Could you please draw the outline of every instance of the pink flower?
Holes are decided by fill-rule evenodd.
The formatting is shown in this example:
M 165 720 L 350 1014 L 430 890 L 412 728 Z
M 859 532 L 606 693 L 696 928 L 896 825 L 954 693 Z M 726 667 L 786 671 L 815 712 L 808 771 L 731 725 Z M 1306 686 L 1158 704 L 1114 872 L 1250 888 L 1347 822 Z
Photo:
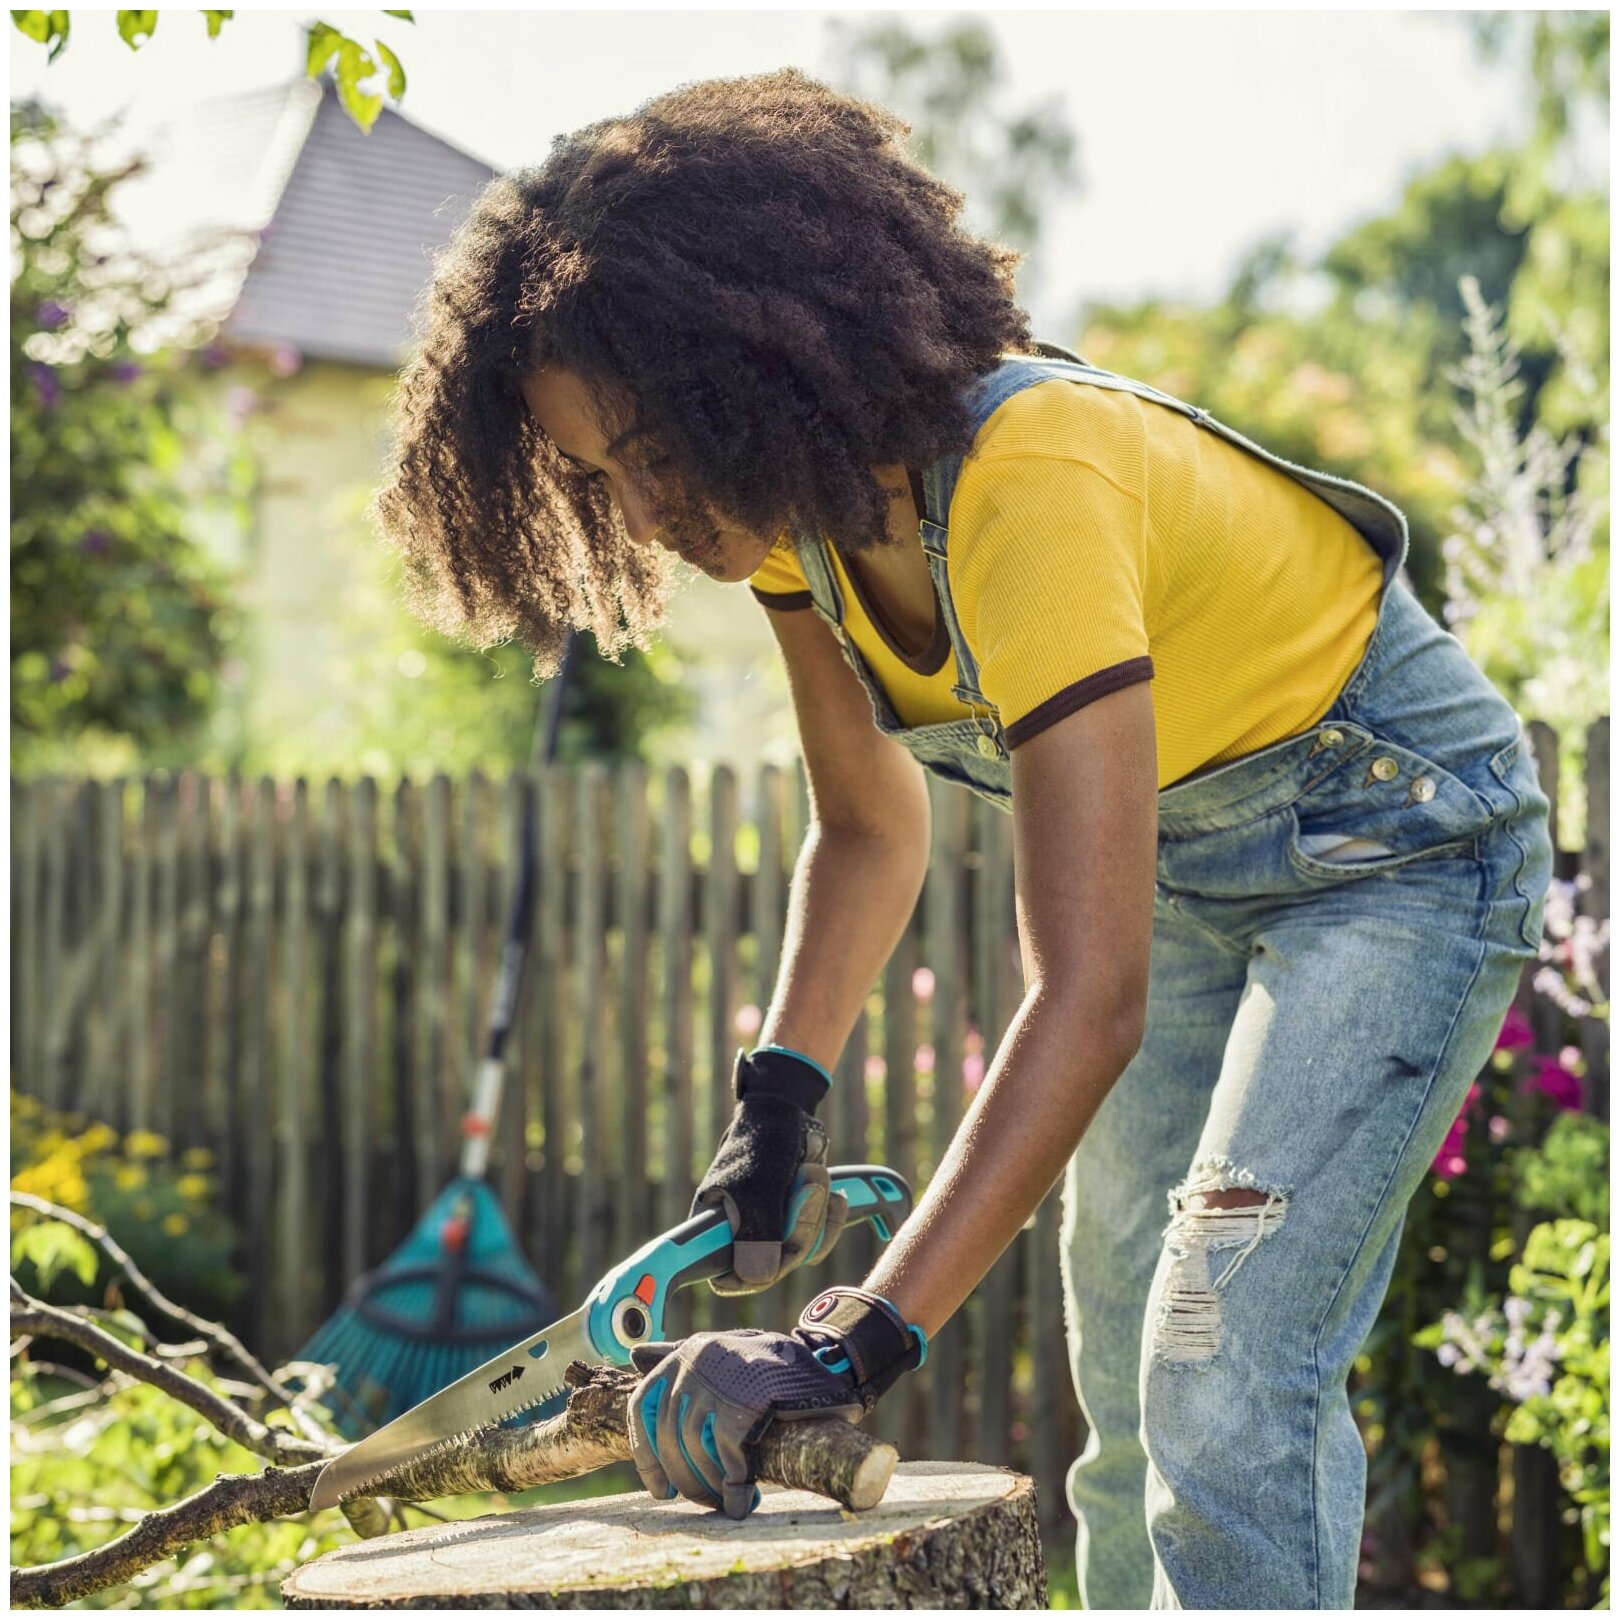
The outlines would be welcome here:
M 1436 1155 L 1432 1165 L 1433 1172 L 1445 1179 L 1453 1179 L 1466 1171 L 1467 1165 L 1463 1152 L 1468 1130 L 1466 1117 L 1460 1114 L 1450 1127 Z
M 1498 1145 L 1505 1141 L 1511 1133 L 1511 1122 L 1502 1115 L 1495 1115 L 1490 1118 L 1488 1125 L 1488 1132 L 1491 1142 Z
M 925 966 L 916 968 L 912 977 L 912 989 L 914 997 L 919 1001 L 926 1002 L 932 998 L 935 988 L 935 973 L 929 968 Z
M 282 343 L 274 346 L 270 353 L 268 362 L 270 371 L 276 376 L 284 378 L 295 374 L 303 365 L 303 355 L 294 345 Z
M 747 1039 L 757 1034 L 762 1024 L 762 1013 L 758 1006 L 750 1003 L 740 1007 L 734 1017 L 734 1028 L 737 1035 L 742 1038 Z
M 982 1083 L 985 1073 L 985 1063 L 982 1055 L 975 1053 L 964 1057 L 962 1067 L 965 1088 L 970 1092 L 975 1092 Z
M 964 1036 L 964 1051 L 969 1054 L 977 1054 L 983 1052 L 984 1038 L 982 1033 L 975 1024 L 969 1023 Z
M 917 1047 L 914 1057 L 914 1065 L 917 1072 L 925 1074 L 933 1074 L 935 1067 L 936 1056 L 934 1047 L 930 1044 L 924 1044 Z
M 1510 1050 L 1530 1047 L 1533 1043 L 1533 1033 L 1526 1017 L 1518 1007 L 1512 1006 L 1508 1010 L 1501 1030 L 1496 1041 L 1496 1050 Z
M 1540 1094 L 1545 1096 L 1558 1108 L 1565 1111 L 1579 1111 L 1583 1104 L 1583 1090 L 1580 1079 L 1563 1066 L 1556 1058 L 1543 1057 L 1536 1070 L 1521 1082 L 1520 1090 L 1525 1095 Z
M 866 1058 L 864 1066 L 864 1074 L 867 1081 L 872 1082 L 882 1082 L 886 1077 L 887 1068 L 885 1059 L 881 1055 L 873 1054 Z

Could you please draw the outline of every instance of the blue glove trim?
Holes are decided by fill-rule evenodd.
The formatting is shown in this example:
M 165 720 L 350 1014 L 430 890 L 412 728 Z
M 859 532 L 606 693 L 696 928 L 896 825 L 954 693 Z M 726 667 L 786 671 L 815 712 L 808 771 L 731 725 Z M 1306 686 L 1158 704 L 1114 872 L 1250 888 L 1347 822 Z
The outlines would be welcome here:
M 850 1371 L 851 1363 L 847 1355 L 841 1354 L 836 1345 L 827 1345 L 814 1352 L 815 1359 L 830 1373 L 835 1374 Z M 836 1362 L 825 1359 L 829 1355 L 838 1355 Z
M 826 1079 L 829 1086 L 833 1085 L 833 1076 L 821 1065 L 806 1054 L 777 1043 L 770 1043 L 754 1048 L 750 1055 L 762 1051 L 777 1051 L 800 1059 L 811 1066 Z
M 724 1477 L 724 1467 L 719 1457 L 714 1436 L 715 1422 L 714 1412 L 710 1412 L 705 1418 L 700 1433 L 700 1443 L 713 1461 L 722 1478 Z
M 898 1321 L 904 1324 L 908 1331 L 915 1334 L 921 1350 L 920 1358 L 914 1370 L 919 1370 L 926 1363 L 929 1345 L 927 1336 L 918 1324 L 906 1322 L 904 1316 L 892 1302 L 884 1296 L 873 1296 L 880 1299 L 890 1310 Z
M 705 1473 L 697 1467 L 684 1443 L 684 1421 L 692 1397 L 684 1394 L 681 1398 L 675 1426 L 676 1437 L 681 1453 L 692 1473 L 708 1487 L 717 1504 L 723 1505 L 722 1499 Z M 713 1413 L 707 1418 L 707 1426 L 712 1430 Z M 714 1459 L 718 1462 L 717 1453 Z M 709 1439 L 707 1433 L 704 1438 Z
M 669 1380 L 665 1377 L 658 1377 L 641 1399 L 638 1417 L 645 1439 L 661 1470 L 663 1466 L 657 1443 L 658 1412 Z M 672 1483 L 667 1494 L 670 1499 L 679 1494 Z

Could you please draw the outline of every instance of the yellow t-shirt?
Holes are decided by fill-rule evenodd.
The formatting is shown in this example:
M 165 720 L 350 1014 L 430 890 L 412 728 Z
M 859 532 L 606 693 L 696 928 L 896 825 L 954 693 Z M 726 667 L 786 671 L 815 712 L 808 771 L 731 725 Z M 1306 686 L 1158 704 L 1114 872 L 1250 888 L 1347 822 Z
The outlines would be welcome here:
M 949 511 L 948 578 L 964 634 L 980 665 L 980 688 L 999 713 L 1011 748 L 1100 696 L 1136 681 L 1153 679 L 1160 788 L 1305 730 L 1322 717 L 1360 661 L 1376 621 L 1383 562 L 1355 528 L 1307 488 L 1168 407 L 1075 379 L 1056 378 L 1022 389 L 991 413 L 965 458 Z M 905 658 L 829 545 L 845 604 L 845 626 L 905 726 L 961 718 L 970 711 L 950 694 L 957 675 L 942 622 L 921 658 Z M 765 606 L 786 611 L 809 606 L 807 581 L 790 542 L 783 540 L 748 582 Z

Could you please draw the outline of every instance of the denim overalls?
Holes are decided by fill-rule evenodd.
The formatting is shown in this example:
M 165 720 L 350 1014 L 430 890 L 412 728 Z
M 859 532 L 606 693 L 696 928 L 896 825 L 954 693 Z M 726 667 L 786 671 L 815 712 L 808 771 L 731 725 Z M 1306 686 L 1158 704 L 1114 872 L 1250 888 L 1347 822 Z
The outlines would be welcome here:
M 1063 1178 L 1062 1269 L 1070 1365 L 1090 1434 L 1068 1477 L 1083 1602 L 1096 1608 L 1352 1607 L 1364 1504 L 1366 1454 L 1349 1406 L 1347 1379 L 1388 1287 L 1406 1208 L 1493 1046 L 1525 961 L 1535 957 L 1552 860 L 1547 808 L 1517 716 L 1399 576 L 1408 538 L 1400 511 L 1364 488 L 1281 462 L 1193 407 L 1080 361 L 1012 356 L 981 382 L 974 397 L 978 425 L 1017 388 L 1068 375 L 1170 406 L 1310 487 L 1345 516 L 1384 560 L 1377 626 L 1361 661 L 1323 718 L 1305 731 L 1161 790 L 1148 1009 L 1143 1043 L 1099 1109 Z M 829 622 L 873 703 L 875 722 L 931 770 L 1007 808 L 1012 774 L 999 718 L 984 696 L 949 593 L 945 522 L 961 461 L 949 457 L 926 470 L 922 534 L 969 719 L 905 728 L 841 627 L 838 585 L 818 542 L 798 547 L 816 611 Z M 1237 1208 L 1198 1208 L 1194 1195 L 1214 1191 L 1252 1200 Z

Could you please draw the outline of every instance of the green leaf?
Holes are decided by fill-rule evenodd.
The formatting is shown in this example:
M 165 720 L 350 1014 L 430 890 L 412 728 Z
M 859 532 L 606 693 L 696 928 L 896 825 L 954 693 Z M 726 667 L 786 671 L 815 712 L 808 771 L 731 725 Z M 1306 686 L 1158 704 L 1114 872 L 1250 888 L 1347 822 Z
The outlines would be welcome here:
M 382 109 L 384 99 L 379 95 L 362 91 L 353 78 L 345 76 L 340 72 L 337 83 L 340 102 L 356 124 L 364 132 L 369 133 Z
M 397 57 L 384 42 L 378 39 L 375 43 L 376 52 L 387 73 L 387 84 L 388 94 L 397 100 L 404 95 L 406 87 L 406 76 L 403 68 Z
M 400 19 L 414 24 L 414 17 L 412 11 L 408 10 L 388 10 L 384 9 L 384 15 Z
M 45 44 L 50 37 L 50 14 L 44 11 L 23 11 L 15 10 L 10 13 L 15 27 L 26 36 L 38 43 Z
M 306 63 L 306 77 L 317 78 L 345 43 L 345 36 L 338 30 L 323 22 L 317 21 L 311 25 L 307 42 Z
M 68 43 L 70 28 L 70 13 L 64 10 L 49 12 L 49 24 L 51 43 L 47 58 L 48 63 L 56 60 Z
M 376 62 L 356 40 L 344 37 L 338 46 L 335 70 L 335 78 L 340 101 L 352 119 L 363 132 L 369 133 L 382 109 L 383 99 L 380 94 L 364 90 L 361 85 L 378 71 Z
M 205 18 L 209 38 L 213 39 L 218 37 L 225 21 L 232 19 L 234 15 L 234 10 L 204 10 L 203 14 Z
M 65 1267 L 71 1269 L 86 1287 L 94 1282 L 99 1266 L 99 1257 L 94 1247 L 84 1236 L 64 1222 L 44 1221 L 25 1227 L 13 1238 L 11 1254 L 13 1268 L 23 1259 L 32 1261 L 38 1274 L 38 1285 L 42 1292 L 48 1291 L 53 1280 Z
M 118 32 L 127 45 L 134 50 L 151 38 L 155 31 L 159 13 L 155 10 L 120 10 L 116 13 Z

